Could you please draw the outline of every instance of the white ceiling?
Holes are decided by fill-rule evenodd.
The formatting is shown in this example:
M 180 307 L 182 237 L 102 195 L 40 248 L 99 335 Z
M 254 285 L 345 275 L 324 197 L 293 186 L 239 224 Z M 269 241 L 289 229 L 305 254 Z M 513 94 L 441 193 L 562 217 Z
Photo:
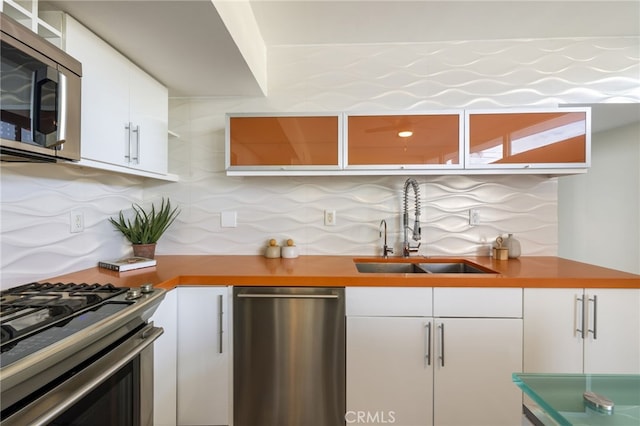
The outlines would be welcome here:
M 246 25 L 257 25 L 266 48 L 281 45 L 364 43 L 407 43 L 458 40 L 607 36 L 640 36 L 640 1 L 547 1 L 539 0 L 477 1 L 435 0 L 408 1 L 357 0 L 353 1 L 326 0 L 322 1 L 293 0 L 284 1 L 256 0 L 250 2 L 256 22 L 244 21 Z M 246 0 L 51 0 L 44 7 L 67 11 L 159 80 L 169 87 L 170 96 L 263 96 L 262 90 L 213 3 L 222 1 L 233 6 L 246 5 Z
M 329 1 L 282 1 L 256 0 L 251 4 L 266 45 L 354 43 L 393 43 L 528 38 L 638 35 L 640 30 L 640 1 L 585 1 L 503 0 L 499 1 L 471 0 L 383 1 L 379 0 Z

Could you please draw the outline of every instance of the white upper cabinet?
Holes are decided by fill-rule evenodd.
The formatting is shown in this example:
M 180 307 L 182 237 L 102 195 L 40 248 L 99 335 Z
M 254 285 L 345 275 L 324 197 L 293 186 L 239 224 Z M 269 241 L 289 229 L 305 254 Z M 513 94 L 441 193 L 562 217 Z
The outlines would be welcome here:
M 138 68 L 132 65 L 129 75 L 130 94 L 129 98 L 130 114 L 131 130 L 132 134 L 131 138 L 132 152 L 130 162 L 134 168 L 155 173 L 166 174 L 168 165 L 168 93 L 167 88 Z M 133 145 L 136 138 L 137 143 Z
M 97 36 L 71 17 L 67 15 L 66 51 L 81 62 L 83 67 L 82 88 L 82 123 L 81 127 L 82 145 L 82 165 L 147 176 L 161 177 L 167 174 L 168 156 L 167 144 L 168 102 L 168 92 L 166 88 L 139 68 Z

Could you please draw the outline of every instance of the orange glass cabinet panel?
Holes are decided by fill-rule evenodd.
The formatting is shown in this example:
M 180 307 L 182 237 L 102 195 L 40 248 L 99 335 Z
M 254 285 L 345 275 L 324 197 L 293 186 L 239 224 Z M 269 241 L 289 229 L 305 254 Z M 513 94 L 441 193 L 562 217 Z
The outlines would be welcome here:
M 589 161 L 590 115 L 587 109 L 579 111 L 568 111 L 556 110 L 548 112 L 510 112 L 506 111 L 491 113 L 467 113 L 467 127 L 469 149 L 466 168 L 480 168 L 484 166 L 499 167 L 551 167 L 588 167 Z
M 430 165 L 461 166 L 461 149 L 462 123 L 461 114 L 457 113 L 447 114 L 384 115 L 350 115 L 347 119 L 347 166 L 353 166 Z
M 259 167 L 265 166 L 339 166 L 339 119 L 337 114 L 332 116 L 229 116 L 229 145 L 230 154 L 229 163 L 230 167 L 239 166 Z

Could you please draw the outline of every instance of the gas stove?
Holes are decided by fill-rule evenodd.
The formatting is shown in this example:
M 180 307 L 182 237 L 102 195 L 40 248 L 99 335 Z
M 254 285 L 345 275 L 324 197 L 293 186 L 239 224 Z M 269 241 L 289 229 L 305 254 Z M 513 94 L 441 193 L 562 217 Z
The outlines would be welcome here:
M 95 284 L 31 283 L 0 292 L 0 367 L 3 367 L 64 338 L 100 319 L 106 318 L 131 305 L 140 292 L 131 292 L 129 288 L 116 287 L 111 284 Z M 83 321 L 72 321 L 84 312 Z M 122 295 L 126 295 L 110 303 L 104 302 Z
M 122 293 L 127 292 L 127 288 L 117 288 L 110 284 L 105 285 L 93 284 L 67 284 L 33 283 L 3 291 L 0 296 L 0 335 L 1 353 L 5 352 L 12 348 L 20 339 L 35 333 L 39 330 L 65 320 L 75 313 L 92 307 L 101 302 Z
M 66 374 L 75 370 L 86 361 L 95 359 L 110 351 L 121 342 L 148 326 L 148 321 L 164 297 L 164 289 L 154 289 L 150 283 L 137 288 L 117 287 L 111 284 L 30 283 L 0 292 L 0 386 L 2 393 L 0 400 L 3 412 L 11 404 L 15 404 L 35 389 L 43 387 L 52 377 Z

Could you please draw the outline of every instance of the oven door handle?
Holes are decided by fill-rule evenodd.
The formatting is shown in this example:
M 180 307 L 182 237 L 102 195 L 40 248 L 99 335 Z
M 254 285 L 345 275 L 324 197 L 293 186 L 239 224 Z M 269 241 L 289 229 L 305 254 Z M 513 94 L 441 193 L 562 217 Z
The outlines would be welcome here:
M 80 400 L 139 355 L 146 349 L 150 349 L 153 342 L 163 334 L 164 330 L 150 323 L 110 352 L 105 355 L 40 398 L 32 402 L 25 407 L 8 418 L 2 420 L 2 426 L 19 425 L 43 425 L 51 422 Z

